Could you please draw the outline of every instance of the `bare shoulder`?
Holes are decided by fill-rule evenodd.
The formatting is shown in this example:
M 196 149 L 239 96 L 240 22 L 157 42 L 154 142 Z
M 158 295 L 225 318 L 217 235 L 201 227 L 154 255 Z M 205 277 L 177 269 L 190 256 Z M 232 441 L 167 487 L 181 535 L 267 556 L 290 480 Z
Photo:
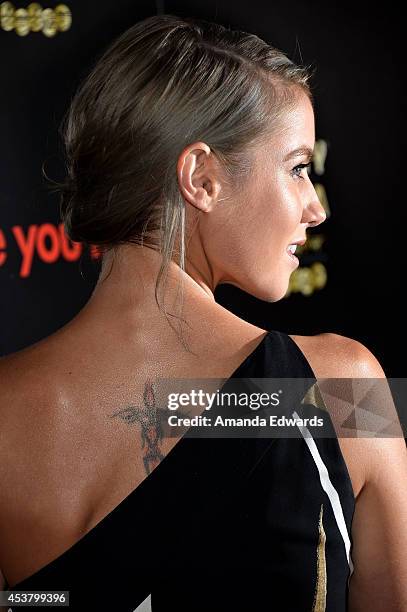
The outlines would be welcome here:
M 362 343 L 354 339 L 332 333 L 325 333 L 314 336 L 292 336 L 299 346 L 309 362 L 315 374 L 318 379 L 352 379 L 359 385 L 360 393 L 369 391 L 372 396 L 373 392 L 375 396 L 371 398 L 370 409 L 375 408 L 375 402 L 380 401 L 382 408 L 379 414 L 393 423 L 397 428 L 385 432 L 403 438 L 403 433 L 385 373 L 377 357 Z
M 313 336 L 292 336 L 309 362 L 318 380 L 323 379 L 341 379 L 352 378 L 359 386 L 359 390 L 366 386 L 366 394 L 370 393 L 369 405 L 372 415 L 377 407 L 377 413 L 390 424 L 387 430 L 392 435 L 382 435 L 360 431 L 354 436 L 346 433 L 338 439 L 352 482 L 355 498 L 359 495 L 367 481 L 377 479 L 384 469 L 378 465 L 383 458 L 387 458 L 386 466 L 395 465 L 399 477 L 405 468 L 406 448 L 402 429 L 385 373 L 379 361 L 369 348 L 357 340 L 334 333 L 323 333 Z M 321 384 L 320 389 L 328 410 L 334 408 L 332 395 Z M 351 401 L 357 401 L 352 396 Z
M 372 435 L 355 438 L 338 438 L 351 477 L 356 499 L 355 511 L 352 523 L 352 536 L 353 540 L 352 555 L 354 569 L 349 586 L 349 609 L 356 611 L 368 609 L 372 612 L 407 609 L 407 522 L 406 518 L 407 496 L 407 451 L 402 428 L 388 383 L 381 364 L 369 348 L 356 340 L 335 334 L 321 334 L 317 337 L 294 337 L 309 361 L 317 378 L 353 378 L 359 389 L 369 385 L 374 391 L 365 396 L 364 410 L 370 411 L 381 419 L 384 427 Z
M 5 426 L 11 420 L 24 420 L 21 410 L 27 415 L 30 409 L 38 409 L 41 405 L 41 398 L 45 393 L 50 394 L 53 378 L 53 364 L 55 359 L 50 357 L 48 343 L 43 341 L 0 358 L 0 386 L 1 390 L 0 405 L 0 427 Z
M 295 335 L 291 336 L 297 343 L 309 361 L 312 368 L 318 378 L 385 378 L 385 374 L 379 362 L 372 352 L 362 343 L 354 339 L 339 334 L 326 332 L 312 336 L 301 336 Z
M 22 350 L 0 358 L 0 436 L 2 441 L 0 448 L 0 519 L 5 508 L 9 506 L 13 495 L 25 486 L 26 480 L 32 481 L 29 469 L 22 469 L 23 465 L 33 466 L 33 458 L 37 458 L 47 440 L 50 412 L 59 400 L 53 374 L 53 360 L 47 357 L 48 345 L 44 343 L 40 345 L 33 345 Z
M 12 467 L 19 464 L 19 460 L 29 446 L 36 427 L 40 428 L 46 405 L 47 387 L 47 378 L 52 379 L 51 367 L 44 367 L 43 359 L 41 358 L 42 350 L 33 346 L 0 358 L 0 436 L 2 440 L 0 447 L 0 477 L 2 485 L 11 478 Z M 5 487 L 0 486 L 0 507 L 4 503 Z M 24 469 L 19 475 L 20 482 L 23 477 Z
M 370 379 L 371 383 L 366 380 L 366 390 L 369 383 L 377 396 L 380 392 L 380 400 L 385 406 L 380 414 L 400 427 L 392 431 L 396 437 L 403 437 L 403 433 L 387 380 L 386 375 L 379 361 L 372 351 L 362 343 L 354 339 L 334 333 L 324 333 L 313 336 L 292 336 L 306 357 L 318 379 L 340 379 L 351 378 L 356 381 Z

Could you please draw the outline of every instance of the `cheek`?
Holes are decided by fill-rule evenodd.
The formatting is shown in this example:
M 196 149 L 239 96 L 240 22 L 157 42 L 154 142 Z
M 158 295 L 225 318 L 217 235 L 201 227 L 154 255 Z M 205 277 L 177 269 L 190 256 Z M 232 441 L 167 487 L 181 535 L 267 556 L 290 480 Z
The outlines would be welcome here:
M 246 240 L 250 245 L 250 251 L 247 255 L 250 260 L 256 262 L 262 261 L 268 266 L 284 266 L 286 248 L 289 243 L 301 234 L 300 227 L 302 216 L 302 209 L 297 189 L 280 188 L 279 190 L 275 189 L 260 201 L 257 202 L 258 206 L 256 213 L 250 218 L 243 218 L 241 224 L 243 233 L 247 236 Z
M 255 207 L 250 203 L 230 202 L 223 210 L 207 216 L 202 227 L 202 234 L 206 253 L 214 266 L 219 269 L 231 273 L 234 277 L 245 268 L 252 266 L 254 261 L 259 257 L 264 246 L 259 245 L 259 229 L 263 225 L 259 222 L 259 218 L 255 213 Z
M 302 214 L 302 205 L 301 196 L 298 184 L 290 177 L 285 180 L 280 180 L 278 187 L 275 191 L 271 207 L 270 206 L 274 224 L 278 224 L 282 226 L 292 226 L 293 223 L 299 225 Z
M 292 189 L 283 182 L 267 181 L 260 190 L 255 190 L 244 200 L 230 201 L 223 209 L 219 209 L 207 217 L 207 222 L 205 226 L 206 245 L 212 259 L 222 267 L 244 270 L 251 267 L 259 269 L 265 264 L 269 265 L 275 262 L 281 263 L 281 259 L 289 242 L 297 235 L 302 213 L 300 209 L 297 190 L 294 185 Z
M 253 245 L 255 248 L 265 244 L 270 245 L 271 249 L 274 245 L 287 244 L 298 232 L 302 216 L 301 202 L 299 196 L 298 191 L 295 187 L 291 189 L 285 185 L 277 185 L 262 194 L 256 201 L 249 214 L 244 213 L 240 215 L 240 223 L 243 231 L 253 239 Z

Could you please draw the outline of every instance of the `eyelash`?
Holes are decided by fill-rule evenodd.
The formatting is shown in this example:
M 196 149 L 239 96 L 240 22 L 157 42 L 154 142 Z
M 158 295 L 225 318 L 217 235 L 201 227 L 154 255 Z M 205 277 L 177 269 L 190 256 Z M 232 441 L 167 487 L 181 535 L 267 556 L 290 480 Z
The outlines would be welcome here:
M 304 177 L 300 175 L 302 174 L 297 174 L 295 171 L 298 169 L 302 170 L 303 168 L 307 168 L 311 166 L 312 162 L 310 161 L 309 163 L 305 164 L 300 164 L 293 168 L 291 172 L 291 174 L 293 177 L 297 177 L 301 179 L 302 180 L 304 180 Z

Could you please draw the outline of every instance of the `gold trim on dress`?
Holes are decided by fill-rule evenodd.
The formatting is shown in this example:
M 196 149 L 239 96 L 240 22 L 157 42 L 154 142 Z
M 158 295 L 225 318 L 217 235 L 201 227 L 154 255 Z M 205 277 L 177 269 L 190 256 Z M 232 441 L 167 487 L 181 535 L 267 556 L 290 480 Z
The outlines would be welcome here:
M 312 612 L 326 612 L 326 607 L 327 579 L 325 550 L 326 536 L 323 525 L 323 504 L 321 504 L 318 527 L 319 533 L 319 538 L 317 548 L 317 575 Z

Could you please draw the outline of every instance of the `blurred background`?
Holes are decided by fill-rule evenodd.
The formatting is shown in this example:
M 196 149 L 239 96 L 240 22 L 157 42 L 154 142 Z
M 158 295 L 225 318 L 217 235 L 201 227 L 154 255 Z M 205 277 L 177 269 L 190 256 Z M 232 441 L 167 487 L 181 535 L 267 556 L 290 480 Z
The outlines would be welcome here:
M 67 4 L 1 3 L 0 45 L 2 62 L 1 96 L 0 231 L 0 355 L 6 355 L 34 343 L 68 322 L 89 298 L 99 272 L 98 252 L 83 250 L 82 245 L 68 241 L 58 216 L 58 195 L 49 193 L 41 168 L 53 179 L 62 180 L 64 169 L 62 147 L 58 132 L 60 121 L 81 79 L 85 76 L 94 60 L 116 36 L 139 20 L 158 12 L 198 17 L 254 33 L 285 52 L 295 62 L 315 66 L 316 159 L 310 174 L 329 217 L 323 225 L 309 230 L 310 237 L 300 256 L 300 267 L 293 272 L 286 297 L 274 305 L 260 301 L 229 285 L 220 286 L 215 299 L 238 315 L 263 328 L 305 335 L 332 331 L 361 341 L 376 355 L 388 377 L 406 377 L 403 284 L 406 205 L 401 194 L 404 183 L 403 129 L 405 97 L 401 90 L 404 71 L 403 26 L 394 6 L 369 3 L 331 3 L 300 0 L 264 2 L 195 1 L 73 0 Z

